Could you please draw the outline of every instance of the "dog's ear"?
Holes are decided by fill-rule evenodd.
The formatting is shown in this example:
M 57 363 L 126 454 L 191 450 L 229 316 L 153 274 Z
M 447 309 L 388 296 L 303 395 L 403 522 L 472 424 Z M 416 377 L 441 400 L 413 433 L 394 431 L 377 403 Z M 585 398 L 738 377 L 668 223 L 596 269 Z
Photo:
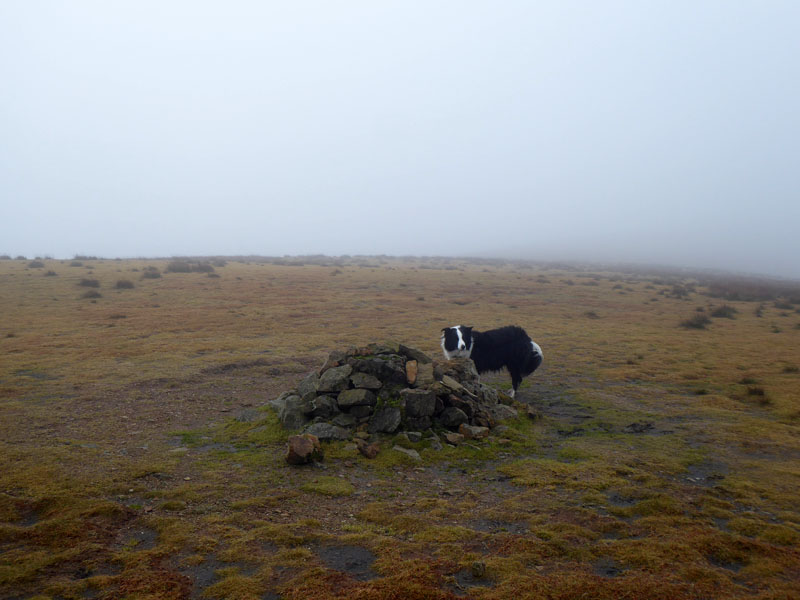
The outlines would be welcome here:
M 462 331 L 466 331 L 470 332 L 473 330 L 473 326 L 463 326 L 461 327 Z
M 441 331 L 443 333 L 445 333 L 447 330 L 448 329 L 450 328 L 446 327 L 444 328 L 442 328 Z

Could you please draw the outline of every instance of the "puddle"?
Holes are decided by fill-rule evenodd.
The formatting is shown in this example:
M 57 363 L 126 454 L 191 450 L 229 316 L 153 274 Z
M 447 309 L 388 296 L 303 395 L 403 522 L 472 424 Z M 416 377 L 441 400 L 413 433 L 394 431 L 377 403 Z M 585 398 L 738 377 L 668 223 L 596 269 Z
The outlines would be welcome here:
M 317 549 L 317 553 L 327 567 L 337 571 L 345 572 L 357 580 L 362 581 L 366 581 L 378 577 L 378 574 L 373 571 L 371 567 L 376 558 L 374 554 L 366 548 L 359 546 L 325 546 Z

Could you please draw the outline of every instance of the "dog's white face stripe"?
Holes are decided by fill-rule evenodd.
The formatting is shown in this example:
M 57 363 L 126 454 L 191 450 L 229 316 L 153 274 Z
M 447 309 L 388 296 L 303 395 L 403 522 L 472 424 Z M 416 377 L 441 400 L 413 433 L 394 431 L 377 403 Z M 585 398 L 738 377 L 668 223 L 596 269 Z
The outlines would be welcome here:
M 445 346 L 445 335 L 443 332 L 441 339 L 441 345 L 446 359 L 449 360 L 453 358 L 469 358 L 471 354 L 472 348 L 466 348 L 466 344 L 464 341 L 460 325 L 447 328 L 450 329 L 455 330 L 458 338 L 458 348 L 449 352 Z
M 465 346 L 461 330 L 461 325 L 453 327 L 456 331 L 458 338 L 458 350 L 464 350 Z
M 543 353 L 540 346 L 535 342 L 531 340 L 531 343 L 533 350 L 543 357 Z

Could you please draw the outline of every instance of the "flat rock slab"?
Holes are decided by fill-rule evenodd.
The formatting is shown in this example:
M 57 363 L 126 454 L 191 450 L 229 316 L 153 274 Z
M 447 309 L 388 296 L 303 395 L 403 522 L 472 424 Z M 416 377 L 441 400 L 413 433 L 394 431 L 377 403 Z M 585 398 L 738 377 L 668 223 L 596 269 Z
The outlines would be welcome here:
M 401 446 L 396 445 L 391 449 L 402 453 L 416 461 L 421 461 L 422 459 L 418 452 L 413 449 L 408 449 Z
M 306 433 L 316 436 L 320 440 L 324 441 L 333 440 L 345 440 L 350 438 L 350 430 L 328 423 L 316 423 L 311 425 L 307 428 Z
M 376 390 L 381 388 L 383 384 L 378 378 L 368 374 L 362 373 L 354 373 L 350 378 L 352 383 L 355 388 L 360 388 L 372 390 Z
M 374 406 L 377 402 L 375 395 L 372 391 L 365 389 L 353 389 L 351 390 L 345 390 L 340 393 L 338 397 L 338 404 L 340 409 L 345 410 L 354 406 Z

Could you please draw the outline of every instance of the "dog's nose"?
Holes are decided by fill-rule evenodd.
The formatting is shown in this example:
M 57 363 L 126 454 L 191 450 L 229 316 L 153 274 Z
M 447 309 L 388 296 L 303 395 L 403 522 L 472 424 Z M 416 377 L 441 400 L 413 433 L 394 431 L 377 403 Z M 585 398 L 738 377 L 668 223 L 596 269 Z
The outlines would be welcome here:
M 465 348 L 465 344 L 463 343 L 459 343 L 459 347 L 458 345 L 459 350 L 464 350 Z

